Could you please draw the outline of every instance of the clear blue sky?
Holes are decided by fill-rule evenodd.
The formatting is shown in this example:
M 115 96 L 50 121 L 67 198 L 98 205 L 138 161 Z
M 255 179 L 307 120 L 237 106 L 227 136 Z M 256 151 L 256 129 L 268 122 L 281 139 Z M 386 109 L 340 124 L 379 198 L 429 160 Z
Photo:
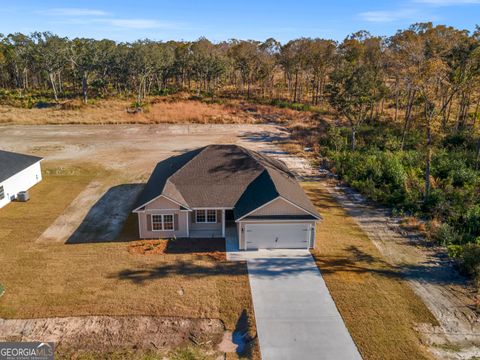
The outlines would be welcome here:
M 263 40 L 272 37 L 283 42 L 300 37 L 318 37 L 342 40 L 350 33 L 364 29 L 376 35 L 391 35 L 398 29 L 404 28 L 413 23 L 431 21 L 437 24 L 447 24 L 463 29 L 474 30 L 476 22 L 480 24 L 480 0 L 408 0 L 404 1 L 338 0 L 323 1 L 319 0 L 187 0 L 139 0 L 135 1 L 113 0 L 23 0 L 0 0 L 0 33 L 43 31 L 50 31 L 63 36 L 76 37 L 107 38 L 119 41 L 129 41 L 146 38 L 157 40 L 193 40 L 204 36 L 216 42 L 233 38 Z

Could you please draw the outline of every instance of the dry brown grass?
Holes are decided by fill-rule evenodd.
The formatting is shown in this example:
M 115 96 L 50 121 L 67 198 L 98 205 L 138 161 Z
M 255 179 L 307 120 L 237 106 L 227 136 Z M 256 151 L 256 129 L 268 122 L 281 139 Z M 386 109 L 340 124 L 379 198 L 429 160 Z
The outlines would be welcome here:
M 396 268 L 386 263 L 375 246 L 358 226 L 318 183 L 305 183 L 305 188 L 324 218 L 318 228 L 317 239 L 317 246 L 313 253 L 318 266 L 322 273 L 331 294 L 349 330 L 364 359 L 394 360 L 431 359 L 432 357 L 422 345 L 418 333 L 414 330 L 415 324 L 424 323 L 437 324 L 436 320 L 425 305 L 415 294 Z
M 425 222 L 421 221 L 415 217 L 411 216 L 402 219 L 400 223 L 400 226 L 406 230 L 411 231 L 419 232 L 422 236 L 426 236 L 426 227 Z
M 26 318 L 95 315 L 144 315 L 198 318 L 220 318 L 229 330 L 246 326 L 241 318 L 244 311 L 253 319 L 253 310 L 246 266 L 242 263 L 193 258 L 189 255 L 175 254 L 148 256 L 128 253 L 128 244 L 124 242 L 69 245 L 59 244 L 39 244 L 34 241 L 64 210 L 95 176 L 102 176 L 98 172 L 85 169 L 71 172 L 62 170 L 58 176 L 56 171 L 49 171 L 44 180 L 31 190 L 31 200 L 27 203 L 12 203 L 1 210 L 0 225 L 0 281 L 5 287 L 6 293 L 0 300 L 0 318 Z
M 134 123 L 154 124 L 159 123 L 194 123 L 207 124 L 248 123 L 285 122 L 299 112 L 287 109 L 280 109 L 264 105 L 253 105 L 235 101 L 231 101 L 226 104 L 209 104 L 198 101 L 182 99 L 171 100 L 160 98 L 152 98 L 140 113 L 128 113 L 127 109 L 131 106 L 131 102 L 123 100 L 100 100 L 88 105 L 75 104 L 75 106 L 70 102 L 55 107 L 40 109 L 29 109 L 0 105 L 0 123 L 9 124 L 111 124 Z

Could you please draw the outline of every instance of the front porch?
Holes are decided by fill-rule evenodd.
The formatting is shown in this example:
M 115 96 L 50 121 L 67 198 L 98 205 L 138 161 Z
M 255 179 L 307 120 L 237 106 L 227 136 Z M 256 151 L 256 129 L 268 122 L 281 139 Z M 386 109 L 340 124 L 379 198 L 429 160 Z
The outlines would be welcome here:
M 190 230 L 189 237 L 192 238 L 221 238 L 225 236 L 223 235 L 222 230 L 208 229 L 197 229 L 195 230 Z
M 190 214 L 188 225 L 188 236 L 191 238 L 225 238 L 227 223 L 233 219 L 233 210 L 229 209 L 193 209 Z

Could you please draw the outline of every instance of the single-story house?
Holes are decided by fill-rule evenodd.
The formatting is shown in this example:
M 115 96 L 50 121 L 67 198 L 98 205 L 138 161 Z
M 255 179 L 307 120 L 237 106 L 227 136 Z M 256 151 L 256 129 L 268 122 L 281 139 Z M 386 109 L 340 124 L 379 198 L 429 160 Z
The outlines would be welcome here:
M 294 176 L 283 162 L 236 145 L 210 145 L 161 161 L 156 167 L 136 202 L 133 212 L 138 214 L 139 234 L 140 238 L 201 237 L 225 237 L 227 229 L 238 235 L 239 249 L 244 250 L 267 248 L 312 248 L 315 243 L 316 224 L 321 218 L 316 209 L 297 182 Z
M 41 167 L 40 163 L 43 158 L 22 154 L 0 150 L 0 208 L 1 208 L 10 202 L 16 199 L 19 192 L 26 191 L 42 180 Z

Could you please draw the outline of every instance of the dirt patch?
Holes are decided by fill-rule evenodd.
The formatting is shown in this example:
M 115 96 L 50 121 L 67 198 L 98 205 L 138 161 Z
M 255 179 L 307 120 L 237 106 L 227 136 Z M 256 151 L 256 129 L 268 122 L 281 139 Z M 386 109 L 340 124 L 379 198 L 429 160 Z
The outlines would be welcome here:
M 221 352 L 228 353 L 238 353 L 240 354 L 244 352 L 246 347 L 247 343 L 245 335 L 237 332 L 231 333 L 233 332 L 225 332 L 221 342 L 218 346 L 218 348 Z
M 151 240 L 143 240 L 128 245 L 128 250 L 131 254 L 154 255 L 177 254 L 189 254 L 195 256 L 205 256 L 211 259 L 221 261 L 226 261 L 225 243 L 225 239 L 198 239 L 191 238 L 187 239 L 173 239 Z
M 249 134 L 257 134 L 265 131 L 271 133 L 277 131 L 278 126 L 241 124 L 215 125 L 187 124 L 178 125 L 170 124 L 148 125 L 127 125 L 68 125 L 64 126 L 54 125 L 25 125 L 21 126 L 9 125 L 0 125 L 0 135 L 2 139 L 2 149 L 24 153 L 32 153 L 45 158 L 44 163 L 70 167 L 80 162 L 94 164 L 109 170 L 116 170 L 119 177 L 115 184 L 143 182 L 147 180 L 156 164 L 160 161 L 174 155 L 203 146 L 211 144 L 228 144 L 237 143 L 243 139 Z
M 135 316 L 87 316 L 83 317 L 49 318 L 31 319 L 0 320 L 0 341 L 32 341 L 55 342 L 57 350 L 60 354 L 66 351 L 70 353 L 79 350 L 88 352 L 93 351 L 102 353 L 125 350 L 150 350 L 155 352 L 164 353 L 183 346 L 193 345 L 212 350 L 216 349 L 218 344 L 222 342 L 225 330 L 223 323 L 217 319 L 192 319 L 165 317 Z

